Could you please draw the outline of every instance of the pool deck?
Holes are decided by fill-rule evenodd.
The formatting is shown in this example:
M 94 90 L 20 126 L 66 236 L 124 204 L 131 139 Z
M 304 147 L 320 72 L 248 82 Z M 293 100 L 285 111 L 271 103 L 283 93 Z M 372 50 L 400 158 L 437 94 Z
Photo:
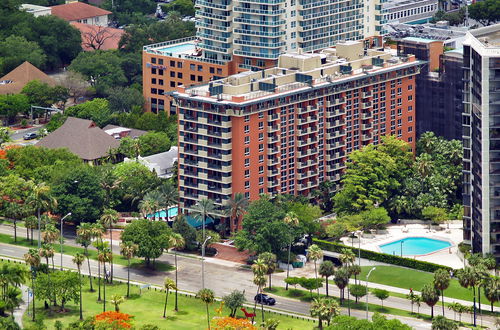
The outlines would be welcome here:
M 373 238 L 361 237 L 361 248 L 378 252 L 380 252 L 379 246 L 385 244 L 398 240 L 410 237 L 424 237 L 432 239 L 442 240 L 450 242 L 453 245 L 449 248 L 442 249 L 435 252 L 424 255 L 416 256 L 405 256 L 407 257 L 439 264 L 455 268 L 463 268 L 464 263 L 459 254 L 458 249 L 458 243 L 463 242 L 462 229 L 462 223 L 458 221 L 450 223 L 450 228 L 448 231 L 446 223 L 440 226 L 442 230 L 437 231 L 433 229 L 429 231 L 428 225 L 419 224 L 397 225 L 389 226 L 385 232 L 380 234 L 376 234 Z M 345 245 L 351 245 L 351 240 L 348 238 L 343 238 Z M 354 243 L 355 248 L 359 245 L 356 239 Z

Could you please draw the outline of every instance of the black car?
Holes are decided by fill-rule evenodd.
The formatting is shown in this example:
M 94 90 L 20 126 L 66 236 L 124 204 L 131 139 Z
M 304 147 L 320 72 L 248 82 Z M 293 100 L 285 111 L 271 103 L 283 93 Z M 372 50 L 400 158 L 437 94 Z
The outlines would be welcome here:
M 258 294 L 254 297 L 254 301 L 255 301 L 260 304 L 261 303 L 267 305 L 274 305 L 276 304 L 276 300 L 273 298 L 265 294 Z
M 38 135 L 36 134 L 38 133 L 32 132 L 30 133 L 26 133 L 23 137 L 24 140 L 29 140 L 36 139 Z

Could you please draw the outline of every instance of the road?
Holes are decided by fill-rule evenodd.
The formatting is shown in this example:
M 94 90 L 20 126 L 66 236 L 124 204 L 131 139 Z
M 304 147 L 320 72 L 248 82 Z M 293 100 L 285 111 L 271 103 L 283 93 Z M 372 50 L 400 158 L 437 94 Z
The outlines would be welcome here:
M 249 301 L 253 301 L 256 290 L 253 280 L 252 272 L 232 262 L 211 258 L 206 258 L 205 265 L 205 279 L 206 287 L 210 288 L 220 297 L 229 293 L 235 289 L 244 290 Z M 178 266 L 179 288 L 184 291 L 195 292 L 201 289 L 201 259 L 190 256 L 178 255 Z M 131 269 L 131 280 L 138 282 L 143 282 L 161 286 L 166 275 L 173 277 L 174 272 L 169 273 L 144 269 Z M 282 297 L 276 297 L 277 303 L 276 308 L 284 311 L 309 315 L 309 304 L 295 300 Z M 0 254 L 10 257 L 22 259 L 28 248 L 4 244 L 0 244 Z M 384 301 L 384 306 L 410 311 L 411 306 L 408 300 L 395 297 L 391 297 Z M 416 329 L 430 329 L 430 324 L 417 319 L 397 317 Z M 291 272 L 291 276 L 305 276 L 314 277 L 313 265 L 310 265 L 304 269 L 295 270 Z M 278 273 L 272 276 L 273 286 L 285 286 L 284 279 L 287 273 Z M 114 275 L 119 278 L 127 278 L 126 266 L 114 265 Z M 162 256 L 157 260 L 174 264 L 174 256 L 169 253 Z M 70 256 L 63 256 L 63 267 L 74 268 Z M 430 308 L 423 303 L 420 308 L 420 313 L 431 315 Z M 12 228 L 2 225 L 0 228 L 0 232 L 12 235 Z M 336 286 L 329 285 L 330 293 L 338 297 L 340 293 Z M 352 315 L 361 318 L 365 318 L 365 311 L 352 311 Z M 91 260 L 91 270 L 93 275 L 97 274 L 97 262 Z M 368 298 L 370 303 L 379 304 L 379 300 L 370 294 Z M 66 244 L 75 245 L 74 238 L 65 237 Z M 492 319 L 484 317 L 483 325 L 492 325 Z M 441 307 L 437 304 L 434 310 L 436 316 L 441 314 Z M 115 253 L 120 253 L 115 239 L 113 249 Z M 453 312 L 446 310 L 446 316 L 451 317 Z M 59 253 L 55 257 L 57 267 L 59 263 Z M 396 288 L 387 288 L 391 291 L 398 292 Z M 25 230 L 21 229 L 18 234 L 23 235 Z M 370 287 L 377 286 L 373 283 L 368 283 Z M 468 315 L 463 315 L 463 319 L 467 320 Z M 320 290 L 325 293 L 325 287 Z

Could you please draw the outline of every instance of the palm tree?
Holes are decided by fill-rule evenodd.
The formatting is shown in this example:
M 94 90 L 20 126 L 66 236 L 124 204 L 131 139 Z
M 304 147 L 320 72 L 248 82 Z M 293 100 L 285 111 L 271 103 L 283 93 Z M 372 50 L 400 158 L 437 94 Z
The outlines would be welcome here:
M 158 211 L 159 211 L 163 204 L 163 198 L 162 194 L 158 191 L 154 190 L 155 191 L 150 191 L 144 195 L 144 196 L 139 205 L 139 207 L 142 213 L 143 212 L 149 210 L 150 214 L 153 214 L 153 220 L 156 220 L 156 215 Z M 145 208 L 145 210 L 142 209 Z M 147 213 L 146 216 L 147 218 Z
M 202 217 L 202 232 L 203 242 L 205 239 L 205 227 L 207 218 L 209 213 L 211 213 L 215 210 L 215 206 L 212 200 L 204 198 L 196 203 L 193 207 L 193 212 L 194 216 L 198 218 Z
M 40 257 L 37 250 L 33 249 L 31 249 L 24 255 L 24 259 L 26 263 L 27 264 L 31 267 L 32 291 L 33 296 L 32 303 L 32 320 L 34 323 L 35 319 L 35 289 L 34 282 L 36 269 L 40 266 Z
M 175 269 L 175 287 L 176 285 L 175 294 L 175 306 L 174 310 L 178 312 L 178 275 L 177 254 L 177 249 L 182 249 L 185 245 L 185 241 L 183 237 L 179 234 L 178 233 L 174 233 L 170 236 L 169 240 L 169 244 L 171 248 L 172 247 L 174 251 Z
M 124 297 L 116 294 L 114 294 L 111 298 L 110 302 L 114 305 L 115 311 L 116 312 L 120 312 L 119 305 L 125 301 Z
M 102 189 L 103 189 L 105 193 L 104 198 L 104 205 L 109 206 L 107 207 L 114 205 L 112 198 L 112 191 L 118 188 L 121 182 L 116 176 L 113 171 L 111 166 L 101 166 L 102 171 L 100 177 L 100 185 Z M 110 150 L 110 156 L 113 157 L 111 148 Z
M 139 203 L 139 209 L 144 218 L 147 218 L 147 216 L 154 213 L 153 210 L 154 208 L 153 201 L 145 199 L 142 199 Z
M 254 276 L 253 283 L 257 286 L 258 290 L 258 293 L 263 293 L 263 289 L 266 285 L 267 279 L 266 281 L 266 277 L 264 274 L 260 274 L 256 273 Z M 260 300 L 262 315 L 262 322 L 264 322 L 264 320 L 263 299 Z M 256 311 L 256 303 L 255 301 L 254 310 L 254 315 Z
M 51 244 L 58 240 L 60 232 L 53 224 L 47 223 L 49 224 L 46 224 L 44 229 L 42 232 L 42 239 L 43 243 L 46 243 Z
M 260 259 L 257 259 L 251 267 L 254 275 L 254 279 L 253 281 L 254 283 L 257 287 L 257 294 L 261 293 L 262 289 L 266 284 L 266 278 L 265 276 L 267 272 L 267 265 L 264 260 Z M 256 312 L 256 306 L 257 302 L 255 299 L 254 308 L 254 315 Z M 261 304 L 263 304 L 262 300 L 261 299 Z M 264 322 L 264 316 L 263 318 L 262 316 L 263 320 Z
M 111 250 L 113 249 L 113 245 L 112 230 L 113 225 L 117 223 L 119 219 L 119 214 L 116 210 L 112 209 L 105 209 L 102 214 L 100 218 L 100 221 L 104 228 L 105 228 L 109 229 L 110 237 L 110 246 Z M 111 273 L 110 282 L 112 285 L 113 281 L 113 264 L 111 261 Z
M 22 291 L 15 287 L 9 287 L 6 291 L 5 295 L 3 299 L 4 305 L 7 310 L 10 310 L 12 318 L 14 318 L 14 310 L 21 304 L 22 300 L 20 297 Z
M 93 243 L 94 247 L 98 250 L 98 301 L 101 301 L 101 261 L 99 257 L 99 253 L 100 255 L 103 249 L 104 250 L 107 246 L 107 242 L 104 242 L 100 240 L 98 240 Z
M 351 249 L 345 248 L 343 248 L 339 257 L 340 262 L 341 260 L 342 265 L 348 267 L 354 265 L 356 260 L 356 257 L 354 253 Z M 357 283 L 357 279 L 355 277 L 355 283 Z
M 169 291 L 172 290 L 176 290 L 177 292 L 177 287 L 175 281 L 167 277 L 164 280 L 164 287 L 166 291 L 165 301 L 164 305 L 163 318 L 166 318 L 166 311 L 168 300 Z
M 34 244 L 33 237 L 33 230 L 36 228 L 38 228 L 36 216 L 32 216 L 34 215 L 24 218 L 24 219 L 26 230 L 26 234 L 27 240 L 30 239 L 32 245 Z M 30 231 L 31 235 L 28 234 Z
M 493 313 L 493 307 L 494 303 L 500 301 L 500 278 L 496 277 L 489 277 L 485 282 L 484 287 L 484 292 L 486 297 L 490 302 L 491 306 L 491 310 Z
M 449 287 L 450 281 L 451 280 L 450 275 L 447 270 L 443 269 L 438 269 L 434 274 L 434 284 L 435 288 L 441 292 L 442 300 L 442 307 L 443 317 L 445 308 L 444 303 L 444 290 L 445 290 Z
M 23 216 L 25 209 L 23 206 L 15 202 L 9 202 L 5 208 L 5 213 L 12 221 L 13 219 L 14 229 L 14 242 L 17 242 L 17 221 Z
M 122 242 L 120 246 L 120 253 L 126 258 L 128 262 L 127 267 L 127 273 L 128 271 L 127 278 L 127 293 L 126 297 L 128 298 L 129 297 L 130 289 L 130 261 L 133 256 L 137 253 L 138 249 L 138 245 L 128 242 Z
M 159 187 L 159 191 L 162 197 L 162 205 L 165 209 L 167 213 L 168 212 L 168 208 L 171 206 L 177 205 L 178 203 L 179 196 L 178 192 L 177 187 L 172 184 L 171 182 L 167 181 Z
M 81 245 L 84 247 L 84 253 L 86 257 L 88 266 L 90 286 L 90 292 L 94 291 L 92 283 L 92 275 L 91 271 L 89 255 L 88 251 L 88 247 L 91 243 L 93 235 L 93 231 L 92 226 L 90 223 L 81 223 L 77 228 L 77 237 L 76 241 Z
M 110 249 L 106 246 L 99 250 L 98 257 L 98 261 L 102 263 L 103 263 L 103 270 L 105 278 L 103 282 L 103 312 L 107 311 L 106 310 L 106 282 L 107 278 L 106 273 L 106 263 L 111 261 L 112 259 L 112 254 Z
M 57 207 L 57 203 L 56 199 L 51 196 L 51 188 L 44 182 L 37 184 L 36 185 L 33 181 L 29 181 L 29 194 L 26 200 L 26 204 L 31 206 L 35 209 L 37 213 L 38 223 L 38 248 L 42 247 L 41 246 L 40 227 L 41 229 L 41 212 L 52 209 Z
M 347 267 L 343 266 L 338 269 L 335 273 L 334 282 L 341 292 L 340 300 L 341 304 L 344 298 L 344 290 L 347 286 L 349 282 L 350 273 Z
M 207 318 L 208 329 L 210 330 L 210 325 L 209 308 L 209 304 L 213 303 L 215 299 L 214 293 L 212 290 L 204 288 L 199 291 L 196 295 L 196 297 L 206 304 L 206 308 Z
M 292 233 L 292 228 L 290 228 L 290 227 L 294 227 L 298 225 L 299 221 L 298 217 L 295 212 L 288 212 L 285 216 L 283 220 L 283 222 L 289 226 L 290 230 L 290 233 Z M 286 278 L 289 279 L 290 261 L 291 248 L 293 241 L 293 235 L 290 235 L 290 240 L 288 248 L 287 267 L 287 274 Z M 286 290 L 288 290 L 288 283 L 286 283 Z
M 434 306 L 439 300 L 439 291 L 435 288 L 433 284 L 426 284 L 422 289 L 421 293 L 422 297 L 422 299 L 430 308 L 431 306 L 431 320 L 434 316 Z
M 477 274 L 476 270 L 472 267 L 466 267 L 457 271 L 457 276 L 459 283 L 462 287 L 467 288 L 471 287 L 472 288 L 473 296 L 473 303 L 474 321 L 473 319 L 474 327 L 476 324 L 475 312 L 476 308 L 476 291 L 475 289 L 478 283 L 479 279 L 477 278 Z
M 50 255 L 54 253 L 53 249 L 51 245 L 49 244 L 43 244 L 41 248 L 38 250 L 39 256 L 46 259 L 47 268 L 49 268 L 49 261 Z M 52 251 L 49 250 L 51 250 L 52 248 Z
M 328 298 L 329 294 L 329 286 L 328 279 L 330 276 L 334 276 L 335 272 L 335 268 L 334 264 L 331 261 L 327 260 L 320 264 L 319 274 L 323 277 L 325 277 L 326 285 L 326 295 Z
M 276 264 L 277 260 L 276 255 L 270 252 L 264 252 L 259 255 L 258 259 L 260 259 L 265 263 L 267 268 L 265 274 L 269 276 L 269 289 L 271 289 L 271 279 L 272 275 L 276 269 Z
M 311 304 L 310 311 L 311 316 L 318 318 L 319 323 L 318 328 L 323 330 L 323 321 L 327 321 L 328 325 L 330 325 L 330 322 L 333 317 L 340 315 L 340 307 L 336 301 L 330 298 L 315 298 Z
M 235 229 L 239 228 L 239 220 L 244 214 L 249 205 L 249 201 L 243 193 L 235 193 L 233 198 L 229 199 L 229 200 L 225 206 L 226 213 L 230 218 L 230 232 L 233 233 Z
M 314 244 L 309 247 L 308 252 L 309 258 L 314 261 L 315 270 L 315 274 L 316 280 L 318 283 L 317 263 L 317 261 L 323 258 L 323 252 L 320 247 L 315 244 Z M 318 298 L 319 296 L 319 284 L 317 290 Z
M 80 253 L 76 253 L 72 260 L 77 266 L 78 271 L 79 275 L 80 289 L 79 301 L 80 309 L 79 307 L 80 320 L 83 320 L 82 305 L 82 284 L 81 271 L 81 267 L 85 259 L 85 257 L 84 255 Z

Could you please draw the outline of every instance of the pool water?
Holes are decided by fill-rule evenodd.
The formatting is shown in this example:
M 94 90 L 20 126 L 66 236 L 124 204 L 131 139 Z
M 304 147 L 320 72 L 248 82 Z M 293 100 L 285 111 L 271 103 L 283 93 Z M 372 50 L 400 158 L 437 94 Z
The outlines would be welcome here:
M 159 51 L 169 54 L 184 53 L 189 52 L 193 52 L 195 49 L 195 45 L 192 43 L 185 43 L 187 44 L 182 44 L 169 46 L 157 49 Z
M 153 216 L 157 219 L 163 217 L 167 217 L 167 212 L 164 210 L 162 210 L 157 212 L 153 215 L 154 214 L 150 214 L 146 217 L 150 218 L 153 218 Z M 168 217 L 174 217 L 178 215 L 178 207 L 173 207 L 168 209 Z
M 452 246 L 449 242 L 440 240 L 427 238 L 423 237 L 407 237 L 409 238 L 401 239 L 396 241 L 381 245 L 379 247 L 382 252 L 388 254 L 408 256 L 419 255 L 423 255 L 431 253 Z
M 201 228 L 202 226 L 202 219 L 199 219 L 189 215 L 185 216 L 187 222 L 193 227 L 197 228 Z M 166 216 L 167 218 L 167 213 L 164 209 L 153 214 L 148 214 L 146 218 L 153 219 L 154 216 L 156 220 L 163 220 Z M 168 218 L 176 217 L 178 214 L 178 207 L 173 207 L 168 209 Z M 208 216 L 205 225 L 207 226 L 213 223 L 214 223 L 214 219 L 212 217 Z

